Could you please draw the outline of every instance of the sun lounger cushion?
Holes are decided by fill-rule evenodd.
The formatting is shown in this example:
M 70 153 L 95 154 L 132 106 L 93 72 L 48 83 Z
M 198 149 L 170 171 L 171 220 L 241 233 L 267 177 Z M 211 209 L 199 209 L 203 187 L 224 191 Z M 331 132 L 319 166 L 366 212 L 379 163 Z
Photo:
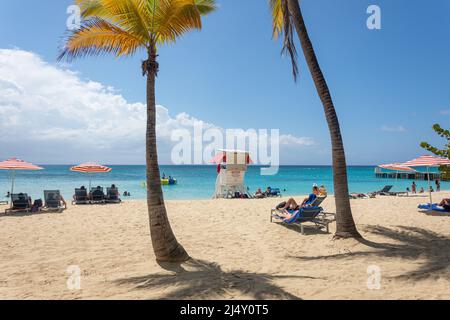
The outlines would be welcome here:
M 450 213 L 444 208 L 437 205 L 439 204 L 432 204 L 431 209 L 429 204 L 422 204 L 424 205 L 419 205 L 418 208 L 424 210 L 430 210 L 439 212 Z

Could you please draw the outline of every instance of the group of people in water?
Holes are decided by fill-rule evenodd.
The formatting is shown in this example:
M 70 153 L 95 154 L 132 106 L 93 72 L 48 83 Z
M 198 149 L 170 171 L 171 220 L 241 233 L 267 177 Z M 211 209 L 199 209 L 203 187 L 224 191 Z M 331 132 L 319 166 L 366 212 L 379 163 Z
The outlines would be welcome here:
M 416 181 L 414 181 L 411 186 L 411 190 L 408 186 L 407 191 L 408 192 L 412 192 L 410 193 L 415 194 L 419 193 L 420 194 L 425 193 L 425 190 L 422 186 L 418 192 L 417 190 L 418 188 L 415 182 Z M 441 183 L 439 179 L 436 179 L 435 182 L 436 188 L 436 192 L 440 192 L 441 188 Z M 433 186 L 430 186 L 429 189 L 430 192 L 435 192 Z

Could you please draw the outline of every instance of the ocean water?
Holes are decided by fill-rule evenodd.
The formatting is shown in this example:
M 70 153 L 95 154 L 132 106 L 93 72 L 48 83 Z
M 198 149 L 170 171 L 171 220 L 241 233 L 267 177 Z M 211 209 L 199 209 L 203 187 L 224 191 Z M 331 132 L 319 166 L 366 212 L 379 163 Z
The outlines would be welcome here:
M 89 178 L 92 177 L 92 186 L 100 185 L 106 187 L 114 183 L 119 187 L 120 192 L 129 191 L 132 195 L 131 199 L 145 199 L 146 191 L 142 184 L 145 180 L 145 166 L 111 166 L 113 170 L 109 173 L 88 175 L 69 171 L 70 166 L 42 165 L 46 170 L 29 172 L 19 171 L 16 175 L 15 192 L 27 193 L 34 199 L 43 197 L 43 190 L 60 190 L 66 199 L 71 199 L 75 187 L 89 186 Z M 284 190 L 283 195 L 299 195 L 309 193 L 314 183 L 320 185 L 324 184 L 330 193 L 333 193 L 332 168 L 327 166 L 281 166 L 278 174 L 273 176 L 261 176 L 260 167 L 250 166 L 246 176 L 246 184 L 253 194 L 258 187 L 264 190 L 267 186 Z M 177 186 L 164 186 L 163 188 L 166 199 L 210 199 L 215 191 L 216 171 L 216 166 L 161 166 L 161 172 L 174 177 L 179 181 Z M 403 191 L 412 184 L 412 180 L 401 180 L 376 178 L 374 173 L 375 167 L 371 166 L 351 166 L 348 170 L 350 192 L 369 192 L 379 190 L 385 185 L 395 185 L 393 191 Z M 0 199 L 11 189 L 10 172 L 0 170 Z M 450 182 L 442 182 L 441 189 L 450 190 Z M 416 181 L 419 187 L 427 188 L 427 181 Z

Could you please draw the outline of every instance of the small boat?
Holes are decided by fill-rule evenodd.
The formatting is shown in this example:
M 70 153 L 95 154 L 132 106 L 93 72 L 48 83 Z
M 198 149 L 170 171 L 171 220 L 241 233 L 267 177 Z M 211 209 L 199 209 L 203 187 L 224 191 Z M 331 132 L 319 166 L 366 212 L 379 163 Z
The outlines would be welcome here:
M 161 184 L 164 185 L 175 185 L 177 184 L 177 180 L 172 178 L 173 179 L 161 179 Z

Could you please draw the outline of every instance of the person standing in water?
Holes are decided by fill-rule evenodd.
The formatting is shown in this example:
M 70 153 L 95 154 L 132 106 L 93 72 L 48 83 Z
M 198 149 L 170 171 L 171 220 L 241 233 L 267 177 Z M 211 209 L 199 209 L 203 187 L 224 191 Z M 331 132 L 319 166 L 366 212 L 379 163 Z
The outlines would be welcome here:
M 436 185 L 436 192 L 440 192 L 440 186 L 441 188 L 440 179 L 436 179 L 435 183 Z
M 417 187 L 415 181 L 412 183 L 412 193 L 415 194 L 417 193 Z

